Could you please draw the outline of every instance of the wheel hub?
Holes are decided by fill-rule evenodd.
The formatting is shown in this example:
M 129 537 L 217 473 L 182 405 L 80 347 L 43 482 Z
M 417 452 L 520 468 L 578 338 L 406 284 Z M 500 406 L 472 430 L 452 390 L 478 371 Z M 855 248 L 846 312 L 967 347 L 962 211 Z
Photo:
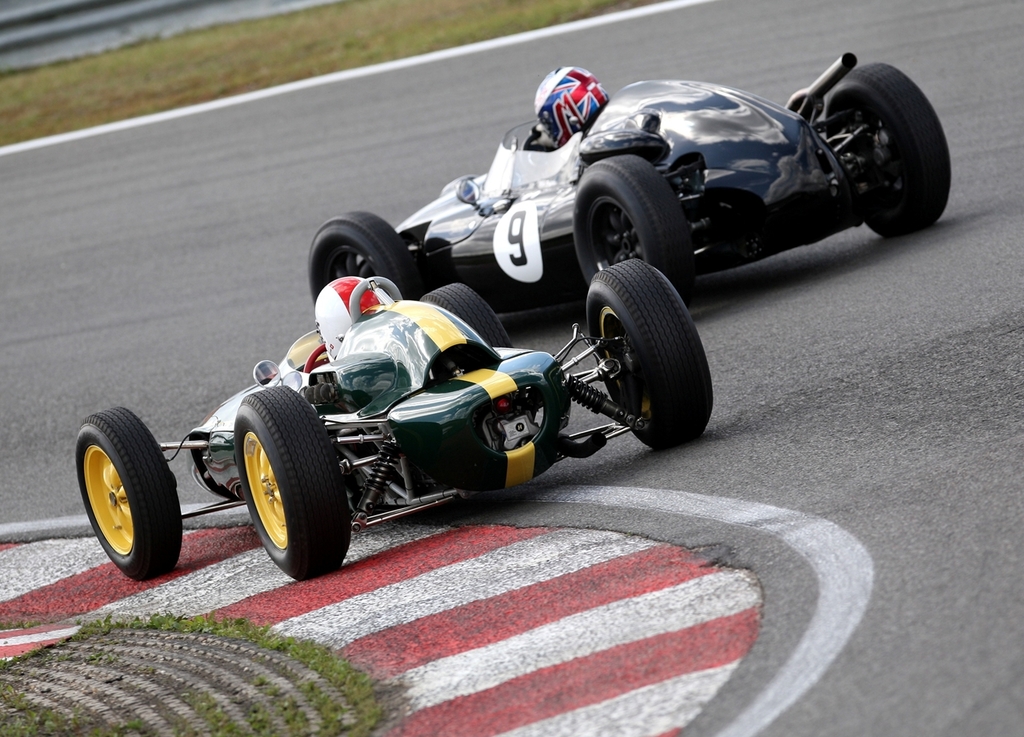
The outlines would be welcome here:
M 92 445 L 86 450 L 83 460 L 83 472 L 87 494 L 100 534 L 119 555 L 127 555 L 131 552 L 134 542 L 134 529 L 128 497 L 115 466 L 108 455 L 96 445 Z
M 263 475 L 261 478 L 261 482 L 263 486 L 264 492 L 269 502 L 274 502 L 276 499 L 276 490 L 273 482 L 268 475 Z
M 246 436 L 244 442 L 245 469 L 258 516 L 263 528 L 273 545 L 283 550 L 287 548 L 288 542 L 287 524 L 275 474 L 262 444 L 254 433 L 250 432 Z

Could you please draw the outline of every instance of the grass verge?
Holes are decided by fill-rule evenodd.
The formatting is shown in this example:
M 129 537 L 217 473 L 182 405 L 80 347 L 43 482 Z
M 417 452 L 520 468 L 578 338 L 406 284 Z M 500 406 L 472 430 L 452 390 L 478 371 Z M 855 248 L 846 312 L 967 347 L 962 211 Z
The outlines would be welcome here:
M 139 44 L 93 56 L 22 71 L 0 72 L 0 146 L 188 105 L 332 72 L 420 54 L 646 4 L 653 0 L 386 0 L 347 0 L 338 3 L 275 17 L 226 25 Z

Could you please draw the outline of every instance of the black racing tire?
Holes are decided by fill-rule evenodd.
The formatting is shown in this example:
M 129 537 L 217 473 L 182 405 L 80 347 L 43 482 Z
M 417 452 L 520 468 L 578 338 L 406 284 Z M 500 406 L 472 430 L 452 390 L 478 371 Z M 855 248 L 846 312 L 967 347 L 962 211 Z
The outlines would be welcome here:
M 247 395 L 239 408 L 234 425 L 235 455 L 244 495 L 256 532 L 272 560 L 288 575 L 297 580 L 304 580 L 335 570 L 341 566 L 349 546 L 351 534 L 351 517 L 342 473 L 326 429 L 311 404 L 289 388 L 275 387 Z
M 688 305 L 694 286 L 694 257 L 690 225 L 672 188 L 649 162 L 635 155 L 621 155 L 602 160 L 587 168 L 580 180 L 574 207 L 574 237 L 576 254 L 584 278 L 589 282 L 597 272 L 619 262 L 635 258 L 645 261 L 666 275 Z
M 713 405 L 712 381 L 704 348 L 690 314 L 678 293 L 662 273 L 634 258 L 600 271 L 591 283 L 586 302 L 588 328 L 591 335 L 606 337 L 625 337 L 629 348 L 623 352 L 607 352 L 606 357 L 618 358 L 623 369 L 621 375 L 605 383 L 610 396 L 631 414 L 645 418 L 646 426 L 633 432 L 645 444 L 656 449 L 672 447 L 699 437 L 708 425 Z
M 421 301 L 443 308 L 465 321 L 493 347 L 511 347 L 511 341 L 504 326 L 494 311 L 484 299 L 470 287 L 462 283 L 452 283 L 431 291 L 424 295 Z
M 181 551 L 183 528 L 175 478 L 154 436 L 141 420 L 128 409 L 118 407 L 96 413 L 86 418 L 79 432 L 76 445 L 76 463 L 79 486 L 90 522 L 102 546 L 115 565 L 128 577 L 141 581 L 166 573 L 175 567 Z
M 314 302 L 324 286 L 335 279 L 345 276 L 371 277 L 382 276 L 394 282 L 405 299 L 418 299 L 424 290 L 422 279 L 414 260 L 401 236 L 383 219 L 369 212 L 352 212 L 325 222 L 316 233 L 311 246 L 308 266 L 310 286 Z
M 931 225 L 940 217 L 947 203 L 951 180 L 951 169 L 948 145 L 940 122 L 931 104 L 917 85 L 899 70 L 887 64 L 875 63 L 855 68 L 832 91 L 827 108 L 827 116 L 849 109 L 860 110 L 868 125 L 885 129 L 891 141 L 892 162 L 879 170 L 888 183 L 855 199 L 856 206 L 870 228 L 884 237 L 904 235 Z

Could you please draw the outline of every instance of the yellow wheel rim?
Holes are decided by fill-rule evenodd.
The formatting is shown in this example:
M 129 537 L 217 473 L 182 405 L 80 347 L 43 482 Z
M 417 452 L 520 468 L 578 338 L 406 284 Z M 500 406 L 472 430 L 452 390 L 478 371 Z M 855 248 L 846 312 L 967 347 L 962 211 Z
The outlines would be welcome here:
M 609 338 L 626 337 L 625 329 L 615 312 L 609 306 L 605 306 L 601 309 L 599 321 L 601 337 Z M 646 383 L 644 383 L 641 403 L 640 414 L 644 419 L 649 421 L 651 418 L 650 403 L 650 398 Z
M 106 453 L 99 446 L 92 445 L 87 448 L 83 464 L 85 484 L 91 509 L 101 533 L 109 545 L 119 554 L 128 555 L 132 550 L 134 539 L 134 531 L 130 506 L 125 490 L 115 466 Z
M 283 503 L 274 472 L 267 455 L 260 441 L 253 432 L 247 432 L 244 441 L 245 472 L 256 509 L 264 529 L 276 547 L 282 550 L 287 548 L 288 536 Z

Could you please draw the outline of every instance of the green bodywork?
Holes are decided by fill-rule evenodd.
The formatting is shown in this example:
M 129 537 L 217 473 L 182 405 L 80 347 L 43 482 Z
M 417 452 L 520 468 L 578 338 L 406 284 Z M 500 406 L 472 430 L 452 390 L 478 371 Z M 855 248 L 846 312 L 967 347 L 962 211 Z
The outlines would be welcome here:
M 330 404 L 314 405 L 325 420 L 372 426 L 386 423 L 408 460 L 438 482 L 454 488 L 477 491 L 505 488 L 510 478 L 510 454 L 490 449 L 475 428 L 474 415 L 493 400 L 481 383 L 459 377 L 438 379 L 436 375 L 452 376 L 439 368 L 450 357 L 471 377 L 478 368 L 496 371 L 514 381 L 517 390 L 531 389 L 542 396 L 544 411 L 539 419 L 540 431 L 532 440 L 532 469 L 512 475 L 523 481 L 545 471 L 556 459 L 555 442 L 570 405 L 559 364 L 547 353 L 491 348 L 469 325 L 447 311 L 420 303 L 412 303 L 412 311 L 440 313 L 442 330 L 424 326 L 396 309 L 382 309 L 365 315 L 349 329 L 336 360 L 315 369 L 309 376 L 310 384 L 334 384 L 338 398 Z M 209 438 L 210 446 L 202 461 L 216 485 L 232 489 L 239 479 L 235 464 L 233 429 L 234 417 L 244 397 L 263 388 L 256 386 L 242 391 L 223 404 L 192 436 Z M 285 365 L 295 368 L 290 352 Z M 296 342 L 308 341 L 308 335 Z
M 397 402 L 420 390 L 429 383 L 431 370 L 443 349 L 414 319 L 395 310 L 382 310 L 366 314 L 349 329 L 337 359 L 324 370 L 335 374 L 334 379 L 344 407 L 362 417 L 375 417 L 385 412 Z M 440 312 L 455 329 L 445 332 L 449 336 L 458 333 L 463 341 L 458 346 L 477 354 L 482 365 L 492 365 L 500 362 L 501 356 L 467 324 L 447 311 L 430 305 L 430 312 Z
M 438 481 L 456 488 L 475 491 L 500 489 L 507 487 L 508 454 L 490 449 L 475 429 L 474 414 L 491 403 L 491 398 L 481 385 L 460 379 L 453 379 L 409 397 L 389 413 L 388 420 L 399 445 L 412 463 Z M 528 479 L 538 475 L 551 466 L 556 458 L 555 444 L 563 415 L 569 412 L 569 398 L 563 387 L 561 368 L 549 354 L 537 352 L 526 352 L 501 361 L 494 369 L 512 378 L 520 391 L 532 387 L 542 393 L 544 409 L 539 432 L 533 439 L 533 463 Z

